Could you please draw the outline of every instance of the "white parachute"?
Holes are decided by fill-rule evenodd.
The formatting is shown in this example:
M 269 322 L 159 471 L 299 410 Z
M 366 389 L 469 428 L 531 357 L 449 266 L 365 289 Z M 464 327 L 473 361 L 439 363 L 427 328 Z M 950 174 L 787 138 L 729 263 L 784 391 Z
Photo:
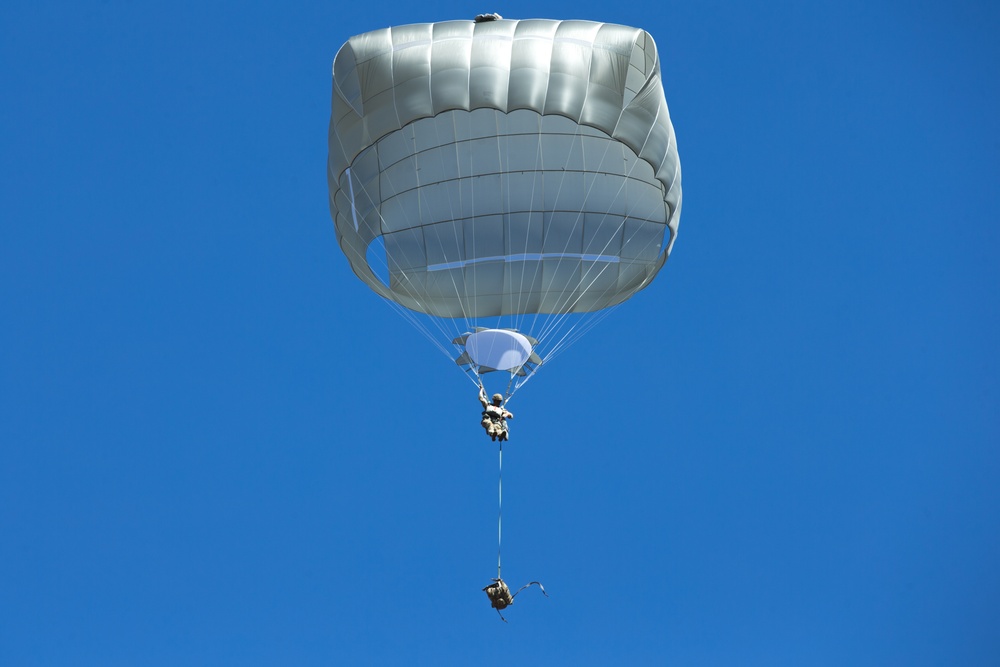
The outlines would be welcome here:
M 473 377 L 489 371 L 509 372 L 508 396 L 559 350 L 577 338 L 604 313 L 646 287 L 666 261 L 676 237 L 681 205 L 680 166 L 653 39 L 642 29 L 588 21 L 505 20 L 453 21 L 388 28 L 351 37 L 334 60 L 328 171 L 331 211 L 340 245 L 357 277 L 392 304 Z

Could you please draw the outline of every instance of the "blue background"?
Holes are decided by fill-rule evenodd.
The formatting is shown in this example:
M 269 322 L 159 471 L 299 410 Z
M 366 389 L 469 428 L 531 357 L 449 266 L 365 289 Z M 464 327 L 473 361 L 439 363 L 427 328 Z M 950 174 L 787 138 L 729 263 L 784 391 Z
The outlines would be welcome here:
M 987 2 L 514 2 L 493 6 L 462 3 L 10 2 L 0 14 L 0 665 L 71 665 L 987 665 L 1000 660 L 1000 404 L 998 218 L 1000 211 L 1000 5 Z M 684 210 L 675 252 L 656 281 L 558 358 L 517 395 L 514 438 L 504 452 L 504 577 L 513 585 L 540 579 L 552 597 L 528 589 L 501 623 L 480 590 L 496 572 L 497 455 L 481 432 L 475 390 L 428 342 L 353 276 L 336 243 L 327 203 L 326 146 L 333 56 L 347 37 L 390 25 L 472 17 L 493 10 L 511 18 L 583 18 L 645 27 L 656 39 L 684 171 Z

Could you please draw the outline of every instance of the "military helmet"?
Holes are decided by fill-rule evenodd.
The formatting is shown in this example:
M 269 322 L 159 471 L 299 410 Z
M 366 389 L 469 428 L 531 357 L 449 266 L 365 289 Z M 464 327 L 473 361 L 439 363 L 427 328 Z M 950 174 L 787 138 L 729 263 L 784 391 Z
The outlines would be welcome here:
M 503 401 L 503 397 L 501 394 L 497 393 L 492 396 L 492 401 L 494 404 L 498 404 L 502 402 Z

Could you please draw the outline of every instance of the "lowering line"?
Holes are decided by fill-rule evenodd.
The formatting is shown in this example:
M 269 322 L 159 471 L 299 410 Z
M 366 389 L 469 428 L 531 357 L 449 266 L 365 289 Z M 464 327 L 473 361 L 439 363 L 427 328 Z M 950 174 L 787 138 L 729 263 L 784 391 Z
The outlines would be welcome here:
M 507 622 L 501 611 L 512 604 L 516 595 L 525 589 L 533 585 L 537 585 L 545 597 L 548 597 L 542 584 L 537 581 L 532 581 L 522 587 L 512 594 L 501 576 L 502 526 L 502 439 L 499 445 L 498 505 L 498 543 L 497 576 L 490 585 L 483 588 L 491 602 L 491 606 L 496 609 L 502 621 Z
M 498 489 L 498 548 L 497 571 L 497 581 L 501 580 L 501 560 L 502 538 L 502 441 L 501 439 L 499 449 L 499 466 Z

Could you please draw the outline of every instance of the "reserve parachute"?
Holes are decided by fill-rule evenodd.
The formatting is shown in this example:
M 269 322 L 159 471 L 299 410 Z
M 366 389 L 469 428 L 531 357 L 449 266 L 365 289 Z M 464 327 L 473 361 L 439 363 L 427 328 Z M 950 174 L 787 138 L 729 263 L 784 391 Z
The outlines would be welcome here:
M 356 276 L 387 300 L 474 379 L 487 372 L 509 373 L 508 396 L 539 368 L 607 312 L 649 285 L 668 257 L 676 237 L 681 207 L 681 171 L 653 38 L 643 30 L 603 22 L 536 20 L 449 21 L 387 28 L 352 37 L 339 51 L 334 62 L 328 169 L 330 204 L 338 241 Z

